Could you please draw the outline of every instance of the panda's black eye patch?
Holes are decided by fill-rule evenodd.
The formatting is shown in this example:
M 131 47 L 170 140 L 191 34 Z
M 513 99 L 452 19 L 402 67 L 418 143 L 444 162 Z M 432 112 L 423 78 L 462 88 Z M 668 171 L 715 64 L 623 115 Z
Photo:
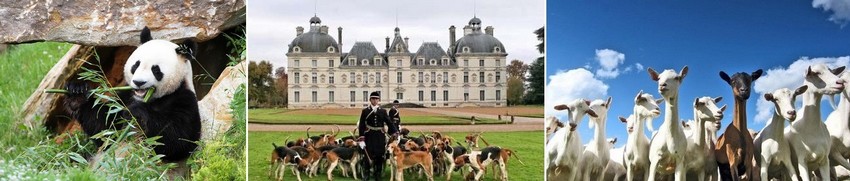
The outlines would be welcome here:
M 140 65 L 140 61 L 136 61 L 136 62 L 131 68 L 131 74 L 134 74 L 136 70 L 139 66 Z
M 151 68 L 151 70 L 157 81 L 161 81 L 161 80 L 163 76 L 163 75 L 158 65 L 153 65 Z

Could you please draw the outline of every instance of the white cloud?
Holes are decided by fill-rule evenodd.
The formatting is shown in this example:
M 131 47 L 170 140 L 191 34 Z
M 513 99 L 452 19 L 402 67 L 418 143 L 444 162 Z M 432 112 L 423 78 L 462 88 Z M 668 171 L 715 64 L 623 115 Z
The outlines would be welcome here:
M 825 11 L 832 11 L 833 13 L 829 18 L 830 21 L 834 22 L 843 26 L 850 22 L 850 1 L 846 0 L 813 0 L 812 5 L 815 8 L 821 8 Z
M 823 63 L 832 68 L 842 66 L 846 66 L 850 65 L 850 56 L 845 56 L 841 57 L 827 57 L 813 58 L 803 57 L 795 61 L 787 67 L 778 67 L 767 70 L 765 75 L 764 75 L 756 81 L 753 88 L 759 97 L 751 97 L 759 99 L 756 105 L 757 114 L 754 118 L 756 122 L 766 122 L 771 118 L 773 111 L 773 104 L 761 98 L 763 94 L 771 92 L 777 89 L 784 88 L 795 89 L 803 84 L 803 81 L 805 72 L 809 66 L 818 63 Z M 799 97 L 798 102 L 801 100 Z
M 596 55 L 595 59 L 597 60 L 601 67 L 596 70 L 596 75 L 601 78 L 616 78 L 621 72 L 618 66 L 624 63 L 625 58 L 625 54 L 609 49 L 602 49 L 600 50 L 596 50 Z
M 635 63 L 635 66 L 638 72 L 644 69 L 644 66 L 640 63 Z
M 546 104 L 545 113 L 548 116 L 555 116 L 562 120 L 568 120 L 566 111 L 558 111 L 554 110 L 554 105 L 567 103 L 568 102 L 579 98 L 592 99 L 597 99 L 604 98 L 607 94 L 609 86 L 600 80 L 595 78 L 591 72 L 583 68 L 579 68 L 566 71 L 560 71 L 548 77 L 549 81 L 546 86 L 546 91 L 545 106 Z

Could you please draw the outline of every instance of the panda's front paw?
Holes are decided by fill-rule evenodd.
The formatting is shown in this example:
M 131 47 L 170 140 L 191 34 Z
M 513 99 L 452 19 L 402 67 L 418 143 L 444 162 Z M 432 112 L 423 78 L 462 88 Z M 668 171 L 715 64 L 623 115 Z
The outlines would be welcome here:
M 69 113 L 73 113 L 80 108 L 81 105 L 86 101 L 89 94 L 90 89 L 88 84 L 84 82 L 69 82 L 64 86 L 67 92 L 63 103 L 65 110 Z

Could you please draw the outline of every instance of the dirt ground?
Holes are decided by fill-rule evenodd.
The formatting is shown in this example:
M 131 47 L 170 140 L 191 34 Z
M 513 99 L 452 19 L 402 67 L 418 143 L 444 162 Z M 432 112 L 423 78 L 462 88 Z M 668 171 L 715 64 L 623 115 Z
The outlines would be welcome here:
M 289 111 L 284 114 L 292 114 L 313 115 L 329 114 L 336 115 L 345 115 L 356 116 L 360 115 L 362 108 L 339 108 L 335 109 L 304 109 Z M 406 108 L 401 108 L 399 109 L 403 114 L 405 116 L 438 116 L 441 114 L 437 114 L 428 112 L 424 112 Z

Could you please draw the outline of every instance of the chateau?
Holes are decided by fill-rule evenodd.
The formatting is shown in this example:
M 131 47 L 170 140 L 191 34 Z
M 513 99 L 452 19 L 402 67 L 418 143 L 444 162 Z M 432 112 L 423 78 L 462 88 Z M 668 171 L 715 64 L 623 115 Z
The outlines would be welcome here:
M 455 26 L 449 26 L 449 44 L 446 50 L 436 42 L 424 42 L 412 51 L 407 38 L 402 36 L 400 29 L 396 27 L 392 38 L 387 37 L 382 52 L 371 42 L 355 42 L 352 48 L 346 52 L 341 51 L 343 40 L 343 28 L 339 26 L 336 40 L 330 35 L 328 26 L 322 25 L 320 18 L 315 16 L 309 19 L 309 30 L 305 32 L 303 26 L 296 27 L 296 36 L 289 45 L 286 55 L 288 59 L 288 98 L 290 108 L 325 108 L 362 107 L 367 104 L 370 92 L 377 91 L 381 93 L 383 105 L 396 100 L 402 103 L 412 103 L 430 107 L 497 107 L 506 106 L 506 76 L 507 54 L 502 43 L 493 36 L 493 28 L 489 25 L 482 31 L 482 21 L 475 16 L 463 29 L 463 36 L 456 40 Z

